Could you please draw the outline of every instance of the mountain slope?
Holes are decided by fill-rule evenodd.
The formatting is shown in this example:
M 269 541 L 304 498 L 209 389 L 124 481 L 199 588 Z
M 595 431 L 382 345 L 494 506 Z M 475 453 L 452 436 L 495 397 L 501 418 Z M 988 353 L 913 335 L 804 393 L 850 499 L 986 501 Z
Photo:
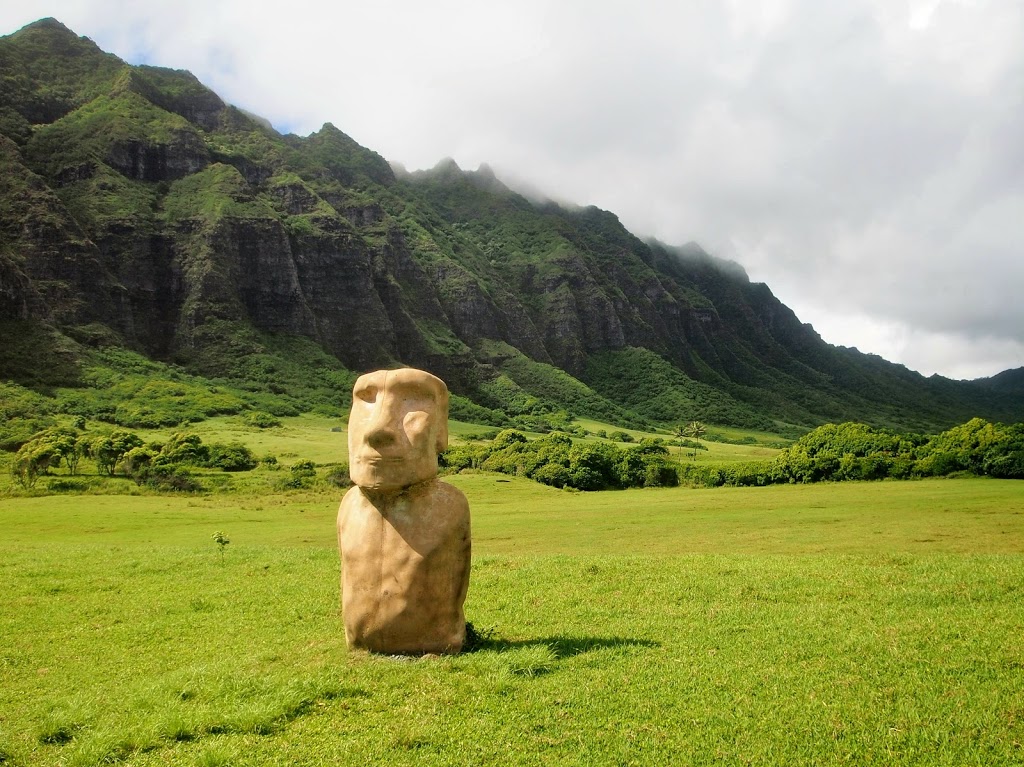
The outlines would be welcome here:
M 751 283 L 741 268 L 708 255 L 694 244 L 677 248 L 633 237 L 609 211 L 533 203 L 506 188 L 487 168 L 465 173 L 452 160 L 413 175 L 400 171 L 329 124 L 308 137 L 286 136 L 224 102 L 187 72 L 127 65 L 53 20 L 42 20 L 0 40 L 0 67 L 14 74 L 0 85 L 0 320 L 43 323 L 84 344 L 119 344 L 208 375 L 246 377 L 246 360 L 261 353 L 268 339 L 310 339 L 352 371 L 399 363 L 429 368 L 483 407 L 524 415 L 564 410 L 617 421 L 697 419 L 769 429 L 851 418 L 901 428 L 930 429 L 978 416 L 1019 419 L 1022 393 L 924 377 L 870 355 L 828 345 L 761 284 Z M 0 359 L 10 379 L 27 367 Z

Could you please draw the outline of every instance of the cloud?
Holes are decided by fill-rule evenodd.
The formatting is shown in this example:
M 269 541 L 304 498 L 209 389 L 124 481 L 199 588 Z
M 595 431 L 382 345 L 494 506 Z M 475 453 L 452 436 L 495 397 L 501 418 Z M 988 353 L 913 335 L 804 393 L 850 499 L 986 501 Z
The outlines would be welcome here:
M 900 360 L 902 364 L 925 375 L 937 373 L 953 378 L 976 378 L 978 369 L 998 371 L 1006 369 L 1000 362 L 1008 358 L 1021 358 L 1024 353 L 1024 344 L 1007 338 L 982 335 L 970 337 L 960 333 L 935 332 L 912 327 L 899 322 L 883 321 L 874 316 L 861 313 L 848 314 L 832 311 L 818 329 L 835 344 L 855 347 L 864 352 L 876 354 L 888 360 Z
M 443 2 L 326 3 L 296 0 L 277 11 L 259 12 L 240 0 L 133 3 L 122 0 L 43 0 L 31 10 L 0 6 L 0 28 L 11 31 L 38 15 L 52 15 L 128 60 L 190 69 L 226 99 L 270 119 L 278 129 L 306 134 L 330 120 L 361 143 L 414 170 L 450 156 L 469 169 L 484 162 L 557 198 L 611 209 L 635 233 L 677 243 L 695 239 L 712 252 L 736 260 L 834 343 L 859 346 L 928 373 L 973 377 L 1024 364 L 1024 185 L 1024 7 L 1014 0 L 922 0 L 903 5 L 880 0 L 665 1 L 661 0 Z

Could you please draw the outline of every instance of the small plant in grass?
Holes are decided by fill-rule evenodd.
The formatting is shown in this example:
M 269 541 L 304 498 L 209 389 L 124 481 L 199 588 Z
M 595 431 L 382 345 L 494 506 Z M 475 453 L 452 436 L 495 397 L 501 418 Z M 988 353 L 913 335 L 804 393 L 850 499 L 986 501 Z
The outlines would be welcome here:
M 224 554 L 226 546 L 231 542 L 222 531 L 216 531 L 212 537 L 215 543 L 218 545 L 221 556 L 221 562 L 223 567 L 224 559 Z

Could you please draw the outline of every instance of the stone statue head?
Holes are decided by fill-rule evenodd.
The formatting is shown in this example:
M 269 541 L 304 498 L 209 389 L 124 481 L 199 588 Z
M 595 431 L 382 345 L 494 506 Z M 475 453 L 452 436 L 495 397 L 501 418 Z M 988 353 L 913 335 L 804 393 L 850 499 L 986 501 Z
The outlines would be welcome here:
M 422 370 L 405 368 L 394 370 L 381 370 L 363 375 L 355 382 L 348 428 L 350 475 L 353 482 L 363 489 L 389 492 L 397 491 L 437 476 L 437 455 L 448 446 L 448 389 L 442 380 Z

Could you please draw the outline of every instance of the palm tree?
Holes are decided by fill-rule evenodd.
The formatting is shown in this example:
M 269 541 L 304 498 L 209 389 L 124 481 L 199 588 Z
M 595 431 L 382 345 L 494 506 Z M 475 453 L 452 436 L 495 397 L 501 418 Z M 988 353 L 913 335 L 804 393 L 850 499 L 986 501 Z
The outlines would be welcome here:
M 690 437 L 695 440 L 692 457 L 695 461 L 700 438 L 703 437 L 707 430 L 705 425 L 702 422 L 694 420 L 689 423 L 684 427 L 683 432 L 684 436 Z
M 687 433 L 687 427 L 683 424 L 678 424 L 674 427 L 673 432 L 674 436 L 679 440 L 681 440 L 686 437 Z M 681 453 L 682 447 L 679 443 L 677 453 Z

